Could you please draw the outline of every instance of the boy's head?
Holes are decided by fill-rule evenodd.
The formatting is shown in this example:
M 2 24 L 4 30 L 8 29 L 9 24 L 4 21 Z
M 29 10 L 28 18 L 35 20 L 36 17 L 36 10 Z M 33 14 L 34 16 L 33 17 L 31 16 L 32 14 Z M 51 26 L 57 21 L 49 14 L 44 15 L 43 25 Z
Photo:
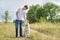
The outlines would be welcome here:
M 28 6 L 26 5 L 24 5 L 23 10 L 27 10 L 28 8 Z

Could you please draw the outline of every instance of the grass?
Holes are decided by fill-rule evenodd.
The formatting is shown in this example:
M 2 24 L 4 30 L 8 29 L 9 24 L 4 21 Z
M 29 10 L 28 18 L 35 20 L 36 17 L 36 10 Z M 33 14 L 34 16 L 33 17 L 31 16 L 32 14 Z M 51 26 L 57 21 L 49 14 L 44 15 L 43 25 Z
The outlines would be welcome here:
M 57 23 L 54 24 L 50 23 L 36 23 L 34 24 L 30 24 L 31 32 L 30 33 L 30 37 L 26 38 L 26 40 L 60 40 L 60 23 L 55 24 Z M 22 40 L 20 39 L 25 40 L 24 36 L 23 38 L 18 37 L 20 38 L 15 38 L 15 24 L 14 23 L 10 23 L 4 24 L 6 23 L 0 23 L 0 40 Z
M 36 24 L 31 24 L 31 29 L 38 31 L 39 33 L 43 33 L 45 35 L 49 37 L 49 38 L 45 40 L 60 40 L 60 23 L 55 24 L 49 23 L 34 23 Z M 51 37 L 52 38 L 50 38 L 50 37 Z

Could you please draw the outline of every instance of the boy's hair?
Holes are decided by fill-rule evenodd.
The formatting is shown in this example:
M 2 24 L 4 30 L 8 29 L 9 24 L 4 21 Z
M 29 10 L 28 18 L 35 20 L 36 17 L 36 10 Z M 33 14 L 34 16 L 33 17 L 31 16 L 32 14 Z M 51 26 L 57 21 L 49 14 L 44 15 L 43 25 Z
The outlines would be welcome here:
M 23 6 L 27 9 L 28 9 L 28 6 L 27 5 Z

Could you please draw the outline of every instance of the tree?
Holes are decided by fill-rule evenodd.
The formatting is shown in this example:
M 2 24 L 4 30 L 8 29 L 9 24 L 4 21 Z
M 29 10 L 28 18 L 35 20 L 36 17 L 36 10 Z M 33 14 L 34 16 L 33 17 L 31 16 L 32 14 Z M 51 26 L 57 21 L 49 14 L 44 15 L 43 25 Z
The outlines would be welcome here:
M 37 10 L 37 14 L 36 14 L 38 19 L 38 21 L 41 17 L 46 19 L 47 21 L 47 17 L 48 15 L 43 7 L 42 7 Z
M 44 8 L 46 12 L 44 13 L 47 13 L 50 17 L 50 19 L 48 20 L 52 21 L 53 17 L 58 13 L 59 7 L 59 6 L 53 3 L 47 3 L 43 5 L 43 9 Z
M 5 21 L 6 24 L 10 18 L 8 11 L 5 11 L 5 15 L 2 16 L 2 17 Z
M 29 8 L 27 15 L 27 19 L 31 22 L 29 23 L 33 23 L 37 21 L 37 16 L 36 18 L 37 10 L 41 7 L 38 5 L 34 5 L 30 6 L 30 10 Z
M 30 10 L 29 8 L 27 15 L 27 19 L 31 22 L 29 23 L 39 22 L 41 20 L 39 19 L 44 19 L 46 22 L 48 20 L 47 17 L 49 16 L 49 21 L 51 21 L 51 23 L 54 17 L 54 15 L 55 17 L 57 13 L 60 12 L 60 10 L 59 6 L 53 3 L 47 3 L 42 6 L 38 5 L 34 5 L 30 6 Z

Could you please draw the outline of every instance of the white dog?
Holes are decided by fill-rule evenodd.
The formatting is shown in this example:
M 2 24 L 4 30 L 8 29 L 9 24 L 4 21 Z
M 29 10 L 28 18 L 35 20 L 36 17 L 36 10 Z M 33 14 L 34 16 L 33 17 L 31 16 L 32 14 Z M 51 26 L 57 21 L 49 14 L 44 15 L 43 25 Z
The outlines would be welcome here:
M 30 28 L 29 21 L 27 19 L 25 22 L 24 33 L 24 37 L 28 37 L 30 33 Z

